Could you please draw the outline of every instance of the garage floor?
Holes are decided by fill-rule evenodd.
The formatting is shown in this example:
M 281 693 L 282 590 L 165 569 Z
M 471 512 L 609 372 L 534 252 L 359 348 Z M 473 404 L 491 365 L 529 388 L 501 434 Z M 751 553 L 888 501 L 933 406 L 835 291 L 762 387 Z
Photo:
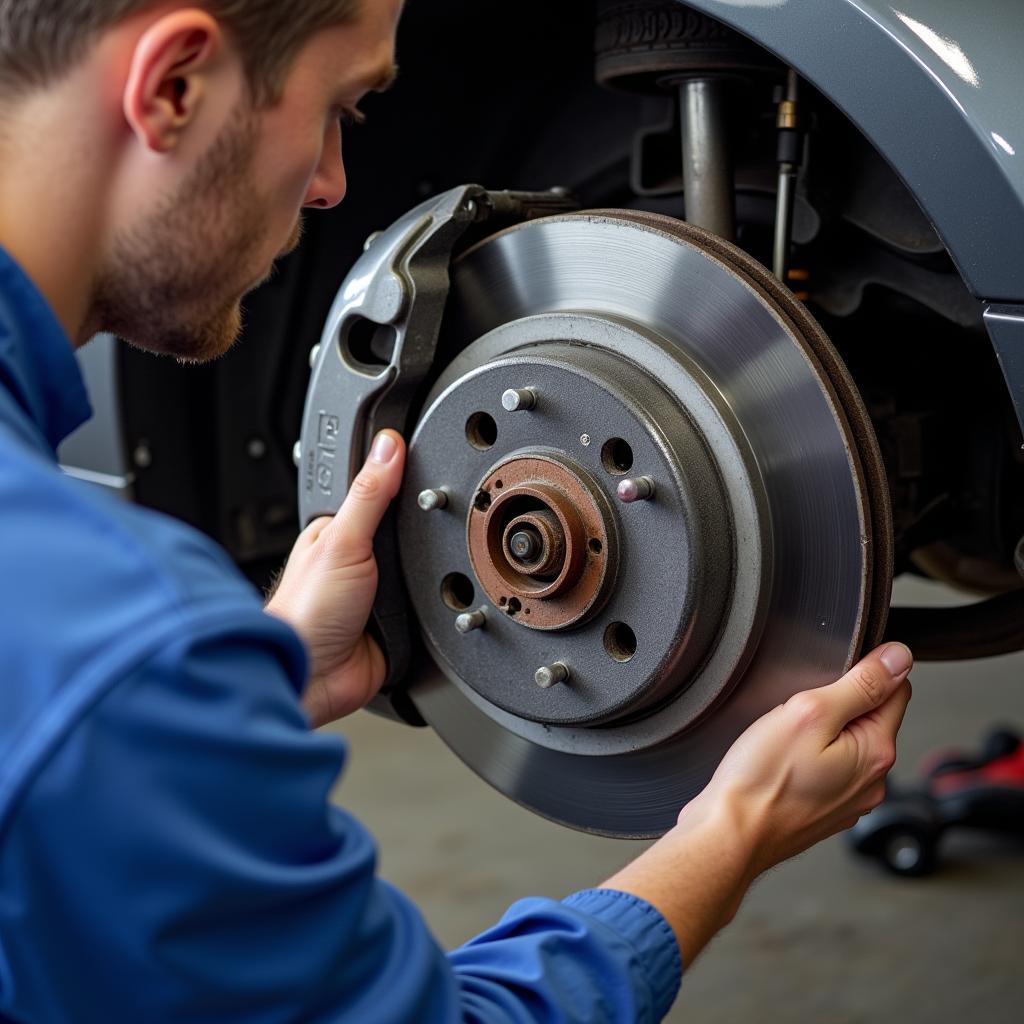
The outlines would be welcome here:
M 733 924 L 685 975 L 680 997 L 668 1021 L 692 1024 L 743 1024 L 749 1022 L 840 1024 L 896 1020 L 934 1024 L 971 1020 L 983 1024 L 1018 1023 L 1024 1016 L 1024 849 L 986 836 L 949 836 L 941 873 L 921 882 L 889 878 L 848 854 L 841 839 L 833 839 L 759 880 Z M 451 948 L 496 920 L 508 904 L 524 895 L 560 896 L 600 882 L 637 851 L 639 844 L 589 837 L 545 822 L 501 797 L 464 768 L 430 731 L 400 727 L 362 713 L 338 727 L 351 742 L 350 767 L 335 797 L 371 827 L 382 845 L 382 873 L 417 900 L 441 943 Z M 1024 729 L 1024 654 L 959 665 L 923 665 L 914 672 L 915 695 L 903 729 L 895 779 L 909 779 L 920 757 L 936 747 L 974 745 L 989 726 L 1002 721 Z M 900 582 L 897 603 L 956 603 L 959 599 L 933 585 Z

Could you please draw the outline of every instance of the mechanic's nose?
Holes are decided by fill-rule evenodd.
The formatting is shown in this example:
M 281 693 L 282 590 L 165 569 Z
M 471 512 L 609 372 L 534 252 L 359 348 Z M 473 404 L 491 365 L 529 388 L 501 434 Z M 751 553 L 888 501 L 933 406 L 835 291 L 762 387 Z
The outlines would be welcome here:
M 320 209 L 331 209 L 340 204 L 347 194 L 347 177 L 341 147 L 340 138 L 336 138 L 325 145 L 322 157 L 306 198 L 305 206 Z

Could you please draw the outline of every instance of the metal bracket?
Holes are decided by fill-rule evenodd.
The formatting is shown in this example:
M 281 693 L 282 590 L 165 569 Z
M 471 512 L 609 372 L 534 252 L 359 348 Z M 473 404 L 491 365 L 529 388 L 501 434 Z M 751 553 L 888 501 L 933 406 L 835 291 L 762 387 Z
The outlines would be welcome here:
M 474 225 L 486 223 L 488 229 L 577 208 L 575 203 L 562 189 L 539 193 L 490 192 L 478 185 L 464 185 L 425 202 L 367 241 L 366 249 L 345 280 L 331 309 L 322 339 L 313 354 L 313 371 L 296 458 L 299 469 L 299 504 L 302 527 L 319 517 L 336 515 L 366 457 L 369 443 L 379 430 L 390 428 L 408 436 L 415 403 L 433 366 L 450 285 L 449 270 L 455 248 Z M 374 710 L 413 724 L 424 724 L 400 689 L 416 654 L 417 635 L 400 572 L 395 515 L 390 511 L 379 530 L 375 547 L 380 579 L 371 625 L 388 659 L 388 676 Z

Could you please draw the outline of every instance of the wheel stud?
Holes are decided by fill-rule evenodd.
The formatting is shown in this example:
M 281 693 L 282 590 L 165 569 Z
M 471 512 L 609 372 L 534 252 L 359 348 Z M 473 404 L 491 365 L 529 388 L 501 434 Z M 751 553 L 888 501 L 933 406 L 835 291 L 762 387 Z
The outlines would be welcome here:
M 486 616 L 482 609 L 461 614 L 456 618 L 455 625 L 457 631 L 463 634 L 467 634 L 475 630 L 482 628 L 486 623 Z
M 617 487 L 617 496 L 621 502 L 628 504 L 638 501 L 644 501 L 652 499 L 655 493 L 655 484 L 649 477 L 640 477 L 621 480 Z
M 426 489 L 419 494 L 418 499 L 418 504 L 421 509 L 427 512 L 446 508 L 448 504 L 448 496 L 444 490 L 440 489 Z
M 511 412 L 532 410 L 536 406 L 537 400 L 536 392 L 525 387 L 524 389 L 507 389 L 502 396 L 502 405 L 505 410 Z
M 536 682 L 539 687 L 546 689 L 550 688 L 560 683 L 564 683 L 568 681 L 570 674 L 567 666 L 561 662 L 556 662 L 550 666 L 543 666 L 537 670 L 534 677 Z
M 567 666 L 561 662 L 557 662 L 549 666 L 543 666 L 536 671 L 534 678 L 537 685 L 542 688 L 547 689 L 552 687 L 558 684 L 567 682 L 570 674 Z

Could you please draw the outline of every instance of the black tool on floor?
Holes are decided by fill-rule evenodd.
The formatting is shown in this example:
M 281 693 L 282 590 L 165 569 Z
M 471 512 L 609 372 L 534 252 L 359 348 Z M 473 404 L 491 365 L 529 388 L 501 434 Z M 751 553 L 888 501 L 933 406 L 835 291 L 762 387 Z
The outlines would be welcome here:
M 882 804 L 859 821 L 847 834 L 852 848 L 860 854 L 878 859 L 889 871 L 902 876 L 921 876 L 931 873 L 937 865 L 941 837 L 951 828 L 971 828 L 1024 838 L 1024 742 L 1018 732 L 1004 727 L 990 731 L 979 753 L 945 750 L 930 757 L 924 766 L 922 783 L 910 789 L 892 789 Z

